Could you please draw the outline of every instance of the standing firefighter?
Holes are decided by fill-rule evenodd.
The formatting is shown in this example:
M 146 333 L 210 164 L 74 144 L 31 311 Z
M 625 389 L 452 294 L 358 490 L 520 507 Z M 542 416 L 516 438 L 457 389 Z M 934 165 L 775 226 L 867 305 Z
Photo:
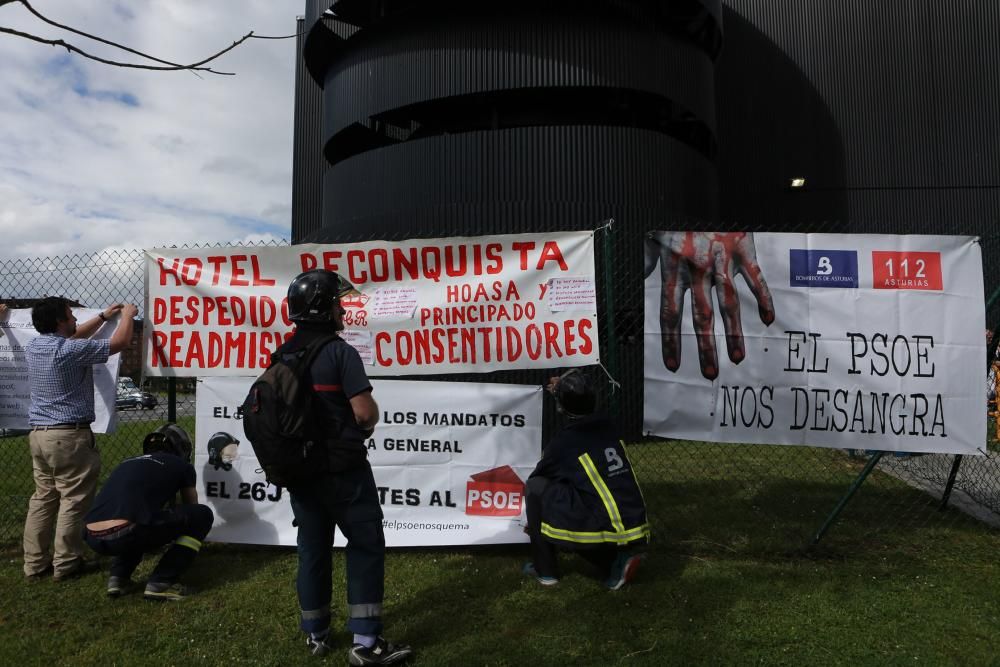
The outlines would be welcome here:
M 558 411 L 568 421 L 544 449 L 542 457 L 527 482 L 526 496 L 528 529 L 534 560 L 525 564 L 524 573 L 546 586 L 557 585 L 559 577 L 557 548 L 575 551 L 596 566 L 609 589 L 618 590 L 632 579 L 642 557 L 631 551 L 634 545 L 647 543 L 650 533 L 642 495 L 630 463 L 613 424 L 607 417 L 594 414 L 596 399 L 594 390 L 584 373 L 575 369 L 551 379 L 547 388 L 555 397 Z
M 179 600 L 188 593 L 178 581 L 181 574 L 190 566 L 212 526 L 214 517 L 210 508 L 198 503 L 195 471 L 191 463 L 192 444 L 186 432 L 175 424 L 166 424 L 146 436 L 143 442 L 143 455 L 125 460 L 115 468 L 101 489 L 91 510 L 86 517 L 85 541 L 97 554 L 113 556 L 106 594 L 117 597 L 132 587 L 131 576 L 146 552 L 171 544 L 152 571 L 143 596 L 151 600 Z M 180 493 L 181 505 L 168 507 Z
M 332 271 L 314 270 L 297 275 L 288 288 L 289 317 L 297 324 L 294 336 L 274 353 L 271 368 L 254 385 L 244 405 L 245 431 L 269 480 L 287 486 L 298 530 L 298 557 L 297 589 L 301 613 L 301 627 L 307 634 L 307 647 L 314 656 L 331 652 L 330 632 L 332 585 L 332 545 L 336 526 L 346 538 L 347 630 L 353 633 L 353 643 L 348 655 L 350 665 L 382 665 L 403 662 L 413 653 L 408 646 L 391 644 L 381 636 L 385 549 L 381 507 L 365 444 L 378 420 L 378 407 L 358 352 L 335 334 L 344 329 L 341 297 L 356 292 L 351 284 Z M 308 419 L 296 418 L 295 412 L 308 415 Z

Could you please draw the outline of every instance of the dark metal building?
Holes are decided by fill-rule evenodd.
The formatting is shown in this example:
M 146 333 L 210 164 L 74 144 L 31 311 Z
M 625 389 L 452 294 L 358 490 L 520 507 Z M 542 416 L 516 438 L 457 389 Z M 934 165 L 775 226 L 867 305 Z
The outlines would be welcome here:
M 905 2 L 766 0 L 637 1 L 501 3 L 496 10 L 470 9 L 486 3 L 308 0 L 304 64 L 297 78 L 294 239 L 314 238 L 323 227 L 350 232 L 459 229 L 467 233 L 591 225 L 604 216 L 659 225 L 705 217 L 732 228 L 832 228 L 894 232 L 991 233 L 997 211 L 1000 53 L 991 46 L 1000 23 L 1000 6 L 988 0 L 909 0 Z M 788 188 L 793 176 L 807 179 L 801 191 Z M 320 18 L 330 7 L 342 21 Z
M 304 68 L 322 90 L 318 100 L 302 101 L 301 107 L 322 118 L 319 142 L 327 162 L 323 177 L 321 213 L 303 202 L 293 223 L 293 239 L 343 238 L 343 233 L 480 233 L 596 227 L 606 217 L 651 221 L 680 218 L 710 219 L 716 214 L 714 60 L 722 44 L 720 0 L 484 3 L 398 0 L 383 2 L 307 2 Z M 322 10 L 332 6 L 335 18 L 323 18 Z M 309 86 L 302 71 L 299 87 Z M 315 184 L 315 170 L 306 179 Z
M 1000 6 L 989 0 L 874 2 L 870 0 L 654 0 L 455 2 L 436 0 L 307 0 L 296 93 L 293 241 L 330 241 L 596 228 L 605 218 L 616 218 L 613 272 L 620 372 L 627 387 L 641 387 L 642 232 L 666 228 L 792 231 L 975 234 L 994 238 L 998 230 L 1000 52 L 991 45 L 1000 23 Z M 1000 247 L 995 243 L 985 251 L 988 290 Z M 628 401 L 625 417 L 636 424 L 641 406 Z M 790 188 L 792 178 L 805 179 L 804 187 Z
M 840 221 L 844 229 L 875 232 L 996 234 L 1000 158 L 996 150 L 1000 127 L 996 101 L 1000 88 L 1000 53 L 991 45 L 1000 23 L 1000 6 L 988 0 L 873 2 L 862 0 L 803 2 L 796 0 L 729 0 L 724 14 L 725 45 L 717 71 L 717 110 L 719 122 L 720 213 L 723 219 L 754 227 L 772 228 L 782 224 L 815 226 L 818 221 Z M 802 192 L 788 192 L 787 181 L 792 176 L 808 177 Z

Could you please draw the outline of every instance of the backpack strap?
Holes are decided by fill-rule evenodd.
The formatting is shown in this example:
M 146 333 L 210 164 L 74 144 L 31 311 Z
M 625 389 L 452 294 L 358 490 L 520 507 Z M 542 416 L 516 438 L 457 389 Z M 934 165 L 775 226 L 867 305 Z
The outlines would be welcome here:
M 330 343 L 343 340 L 336 334 L 329 334 L 315 339 L 308 344 L 301 350 L 305 354 L 295 367 L 294 371 L 300 382 L 304 379 L 305 373 L 309 370 L 321 351 Z M 315 400 L 316 393 L 312 386 L 306 386 L 306 393 L 311 396 L 311 400 Z M 344 427 L 337 419 L 338 425 L 338 433 Z M 327 439 L 321 437 L 320 440 L 326 443 Z
M 302 348 L 296 353 L 304 352 L 304 356 L 297 365 L 298 370 L 309 368 L 322 349 L 329 343 L 335 340 L 343 340 L 335 333 L 319 337 L 315 339 Z M 290 342 L 286 342 L 279 346 L 270 356 L 270 362 L 269 366 L 283 362 L 283 356 L 287 353 L 286 349 Z
M 335 333 L 318 338 L 310 343 L 305 347 L 305 354 L 297 370 L 300 375 L 310 368 L 318 355 L 327 344 L 336 340 L 343 340 Z

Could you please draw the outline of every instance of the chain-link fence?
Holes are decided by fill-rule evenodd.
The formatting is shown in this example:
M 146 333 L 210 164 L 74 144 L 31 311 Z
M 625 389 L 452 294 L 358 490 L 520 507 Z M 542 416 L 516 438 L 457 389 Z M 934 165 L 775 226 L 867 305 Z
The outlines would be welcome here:
M 874 452 L 863 450 L 651 440 L 641 436 L 643 306 L 641 242 L 630 234 L 617 233 L 614 227 L 597 232 L 596 244 L 601 350 L 605 369 L 620 382 L 620 390 L 607 383 L 602 403 L 621 418 L 650 513 L 655 534 L 668 535 L 670 544 L 706 541 L 726 547 L 769 551 L 808 546 L 855 481 L 871 462 L 871 472 L 838 519 L 872 536 L 880 531 L 929 524 L 949 526 L 977 519 L 1000 525 L 1000 448 L 996 441 L 998 414 L 995 396 L 993 364 L 984 360 L 984 378 L 989 383 L 990 401 L 982 414 L 989 426 L 982 457 L 883 454 L 873 461 Z M 123 301 L 143 304 L 143 251 L 119 250 L 88 255 L 0 261 L 0 299 L 15 307 L 46 295 L 60 295 L 92 308 Z M 97 436 L 105 475 L 121 460 L 139 452 L 144 435 L 171 417 L 193 433 L 196 383 L 186 379 L 151 378 L 142 387 L 156 397 L 156 407 L 120 409 L 117 433 Z M 33 484 L 26 434 L 8 434 L 0 443 L 0 542 L 18 542 Z M 495 372 L 485 375 L 434 376 L 439 380 L 544 384 L 551 370 Z M 993 293 L 1000 281 L 987 272 L 987 326 L 994 330 L 1000 326 L 1000 308 Z M 139 380 L 142 367 L 139 344 L 123 355 L 121 374 Z M 1000 237 L 982 239 L 985 266 L 992 267 L 1000 256 Z M 446 230 L 420 231 L 424 238 L 454 236 Z M 547 434 L 556 420 L 547 401 L 545 417 Z M 993 360 L 1000 335 L 990 345 L 988 359 Z M 359 241 L 354 238 L 322 239 L 327 242 Z

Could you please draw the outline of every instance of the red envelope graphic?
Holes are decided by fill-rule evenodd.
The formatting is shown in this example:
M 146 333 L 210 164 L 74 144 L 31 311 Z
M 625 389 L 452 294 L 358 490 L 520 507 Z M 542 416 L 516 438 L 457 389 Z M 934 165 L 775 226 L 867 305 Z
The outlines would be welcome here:
M 341 298 L 341 305 L 345 308 L 363 308 L 370 299 L 370 297 L 363 293 L 359 293 L 354 295 L 345 296 Z
M 466 514 L 481 516 L 520 516 L 524 505 L 524 483 L 509 465 L 499 467 L 472 475 L 471 481 L 467 482 L 466 505 Z

